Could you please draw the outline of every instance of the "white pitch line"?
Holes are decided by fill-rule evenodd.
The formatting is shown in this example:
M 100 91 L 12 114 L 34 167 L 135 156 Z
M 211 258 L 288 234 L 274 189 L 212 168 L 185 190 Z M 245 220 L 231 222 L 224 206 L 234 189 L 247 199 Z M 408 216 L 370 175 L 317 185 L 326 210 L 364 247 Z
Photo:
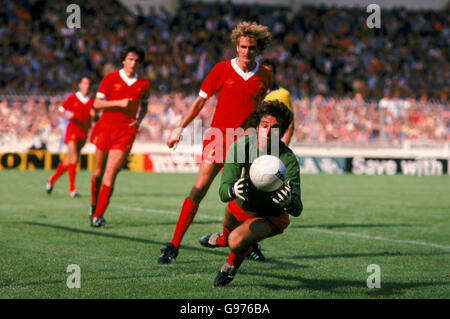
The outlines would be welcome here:
M 446 249 L 450 249 L 450 246 L 446 246 L 437 244 L 418 241 L 404 240 L 394 239 L 377 236 L 373 236 L 355 233 L 342 232 L 338 231 L 334 231 L 316 228 L 304 228 L 304 230 L 312 231 L 322 233 L 326 233 L 335 235 L 348 236 L 366 239 L 375 240 L 385 241 L 397 243 L 426 246 L 437 248 Z M 130 207 L 117 205 L 112 205 L 112 207 L 125 210 L 130 210 L 144 212 L 163 214 L 168 214 L 178 216 L 179 212 L 158 209 Z M 222 218 L 207 215 L 203 214 L 197 214 L 196 216 L 212 220 L 218 221 L 222 221 Z
M 334 231 L 316 228 L 305 228 L 305 230 L 313 231 L 323 233 L 327 233 L 337 235 L 349 236 L 367 239 L 376 240 L 386 241 L 399 243 L 417 245 L 434 247 L 435 248 L 450 249 L 450 246 L 445 246 L 432 243 L 422 242 L 418 241 L 404 240 L 394 239 L 377 236 L 373 236 L 355 233 L 342 232 L 338 231 Z

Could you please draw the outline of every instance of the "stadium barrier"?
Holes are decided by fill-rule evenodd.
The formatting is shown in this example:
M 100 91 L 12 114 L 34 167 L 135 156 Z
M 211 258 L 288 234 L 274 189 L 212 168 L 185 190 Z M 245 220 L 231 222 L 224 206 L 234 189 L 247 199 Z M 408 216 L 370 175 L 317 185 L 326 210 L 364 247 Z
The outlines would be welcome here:
M 450 175 L 449 158 L 413 157 L 406 158 L 384 157 L 373 157 L 355 156 L 347 157 L 303 156 L 297 155 L 297 157 L 302 174 L 339 174 L 350 173 L 358 175 L 393 175 L 397 174 L 419 176 L 435 176 Z M 139 172 L 172 173 L 192 173 L 198 170 L 201 155 L 191 154 L 176 154 L 168 152 L 156 152 L 154 153 L 131 153 L 123 164 L 123 169 Z M 9 170 L 13 169 L 24 170 L 32 170 L 39 169 L 52 170 L 56 169 L 60 161 L 64 159 L 65 154 L 55 153 L 44 151 L 32 151 L 25 153 L 0 153 L 0 170 Z M 81 154 L 77 169 L 92 170 L 94 165 L 94 153 Z

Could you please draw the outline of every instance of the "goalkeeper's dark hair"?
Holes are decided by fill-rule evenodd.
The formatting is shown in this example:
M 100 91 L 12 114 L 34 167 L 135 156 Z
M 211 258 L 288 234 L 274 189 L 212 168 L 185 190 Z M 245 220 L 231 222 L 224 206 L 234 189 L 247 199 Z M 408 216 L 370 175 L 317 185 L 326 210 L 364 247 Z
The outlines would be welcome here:
M 278 100 L 273 100 L 269 101 L 263 101 L 259 103 L 259 104 L 251 116 L 250 123 L 251 127 L 257 128 L 260 122 L 262 117 L 266 115 L 270 115 L 276 118 L 279 124 L 279 129 L 280 137 L 282 137 L 288 128 L 293 119 L 293 115 L 286 105 Z
M 121 62 L 123 62 L 128 54 L 129 53 L 131 52 L 136 54 L 137 56 L 138 54 L 138 62 L 141 63 L 144 61 L 145 57 L 145 52 L 141 49 L 137 47 L 133 46 L 128 46 L 122 50 L 120 54 Z

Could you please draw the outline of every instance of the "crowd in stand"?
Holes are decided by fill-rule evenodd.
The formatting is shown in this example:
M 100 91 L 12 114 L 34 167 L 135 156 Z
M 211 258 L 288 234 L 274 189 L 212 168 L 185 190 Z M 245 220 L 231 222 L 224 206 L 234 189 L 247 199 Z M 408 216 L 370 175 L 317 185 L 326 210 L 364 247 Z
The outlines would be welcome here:
M 226 3 L 205 4 L 201 2 L 182 4 L 176 14 L 172 16 L 162 8 L 151 8 L 148 13 L 139 8 L 137 15 L 131 13 L 118 2 L 110 1 L 107 6 L 95 1 L 78 1 L 81 8 L 81 28 L 69 29 L 66 24 L 68 3 L 61 1 L 22 0 L 5 2 L 0 8 L 0 94 L 7 96 L 13 94 L 55 95 L 55 98 L 20 100 L 0 99 L 0 133 L 3 138 L 14 135 L 19 139 L 40 136 L 45 140 L 48 136 L 61 134 L 61 124 L 55 110 L 62 97 L 74 91 L 76 83 L 85 75 L 91 76 L 95 88 L 104 74 L 121 66 L 116 59 L 124 45 L 134 44 L 146 49 L 146 59 L 141 73 L 150 80 L 151 96 L 148 115 L 142 126 L 141 140 L 161 141 L 172 127 L 176 125 L 196 94 L 204 77 L 216 62 L 233 57 L 235 53 L 229 38 L 230 32 L 240 20 L 253 20 L 269 26 L 274 40 L 264 56 L 276 59 L 280 63 L 276 81 L 291 92 L 295 110 L 296 126 L 293 142 L 317 142 L 336 141 L 345 142 L 400 141 L 406 139 L 449 141 L 449 110 L 447 102 L 450 75 L 448 41 L 450 37 L 449 8 L 438 11 L 383 10 L 381 28 L 369 29 L 366 25 L 367 13 L 362 9 L 348 9 L 305 7 L 296 13 L 282 7 L 249 6 Z M 211 100 L 200 114 L 205 123 L 209 123 L 212 104 Z
M 363 100 L 361 96 L 342 98 L 328 98 L 318 95 L 312 98 L 293 99 L 293 105 L 295 112 L 295 130 L 291 143 L 316 143 L 337 142 L 349 145 L 371 144 L 381 142 L 399 146 L 403 141 L 423 141 L 450 142 L 450 109 L 448 104 L 438 102 L 422 101 L 414 99 L 384 98 L 379 101 L 373 100 Z M 36 146 L 61 136 L 64 131 L 64 122 L 56 114 L 56 110 L 62 100 L 57 98 L 37 100 L 29 99 L 23 102 L 17 101 L 0 100 L 0 143 L 14 143 L 18 141 L 29 140 Z M 163 142 L 180 121 L 188 106 L 192 103 L 194 96 L 186 96 L 180 93 L 173 93 L 164 95 L 151 97 L 149 104 L 149 111 L 141 126 L 137 141 Z M 199 116 L 203 132 L 209 127 L 211 110 L 215 101 L 209 100 Z M 188 128 L 193 136 L 195 125 L 191 124 Z
M 149 13 L 139 9 L 140 14 L 134 15 L 117 2 L 111 0 L 107 6 L 95 1 L 79 1 L 81 12 L 81 28 L 67 28 L 67 3 L 63 1 L 23 0 L 7 2 L 0 7 L 0 93 L 16 93 L 69 92 L 83 75 L 91 75 L 96 83 L 105 73 L 116 68 L 120 62 L 115 60 L 123 47 L 131 42 L 145 49 L 147 53 L 144 72 L 150 80 L 154 92 L 161 93 L 179 92 L 190 94 L 197 90 L 204 76 L 217 61 L 230 58 L 235 54 L 229 39 L 230 32 L 241 19 L 254 20 L 268 26 L 273 34 L 273 42 L 266 54 L 280 62 L 278 81 L 291 91 L 294 97 L 309 96 L 320 94 L 327 96 L 340 96 L 359 91 L 366 97 L 380 98 L 398 91 L 402 97 L 446 98 L 448 92 L 450 19 L 449 8 L 439 11 L 383 10 L 381 28 L 369 29 L 366 24 L 367 14 L 364 9 L 346 9 L 307 7 L 295 13 L 284 7 L 248 6 L 225 3 L 206 4 L 189 2 L 181 6 L 175 15 L 171 16 L 162 8 L 151 8 Z

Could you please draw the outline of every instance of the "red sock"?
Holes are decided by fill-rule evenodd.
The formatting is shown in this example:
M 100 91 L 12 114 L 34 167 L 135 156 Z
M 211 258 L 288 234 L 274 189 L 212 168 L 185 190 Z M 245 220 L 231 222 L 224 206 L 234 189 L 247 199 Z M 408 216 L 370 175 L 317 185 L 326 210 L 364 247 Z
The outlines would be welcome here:
M 178 248 L 185 233 L 192 222 L 198 209 L 199 205 L 194 203 L 191 199 L 187 197 L 184 201 L 181 210 L 175 229 L 173 237 L 171 243 L 173 243 L 176 249 Z
M 227 263 L 232 266 L 234 266 L 237 268 L 239 267 L 245 258 L 248 253 L 252 250 L 253 246 L 254 245 L 251 245 L 242 253 L 237 254 L 230 251 L 229 255 L 227 259 Z
M 220 246 L 225 247 L 228 245 L 228 237 L 230 233 L 230 229 L 229 231 L 224 225 L 222 235 L 217 238 L 216 244 Z
M 96 210 L 93 216 L 93 218 L 95 218 L 103 215 L 109 203 L 110 195 L 111 191 L 111 187 L 107 186 L 103 184 L 100 189 L 98 196 L 98 202 L 97 200 Z
M 71 192 L 75 190 L 76 189 L 75 184 L 76 166 L 77 165 L 73 163 L 69 163 L 71 164 L 68 164 L 68 169 L 69 187 L 69 192 Z
M 100 178 L 91 177 L 91 205 L 96 205 L 98 196 L 102 181 L 102 179 Z
M 56 170 L 53 175 L 49 178 L 49 182 L 52 186 L 60 176 L 64 173 L 65 173 L 68 168 L 68 166 L 66 166 L 65 167 L 64 162 L 60 162 Z

